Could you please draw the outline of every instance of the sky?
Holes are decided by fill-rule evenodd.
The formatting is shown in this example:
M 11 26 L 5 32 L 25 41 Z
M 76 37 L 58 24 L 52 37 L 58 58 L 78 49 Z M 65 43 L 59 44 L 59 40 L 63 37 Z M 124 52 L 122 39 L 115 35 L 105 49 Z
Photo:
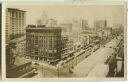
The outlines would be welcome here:
M 10 3 L 6 4 L 7 9 L 8 8 L 18 8 L 18 9 L 27 11 L 26 14 L 26 22 L 27 26 L 29 24 L 35 24 L 37 20 L 41 18 L 43 16 L 41 16 L 44 12 L 46 13 L 48 18 L 52 18 L 57 20 L 58 23 L 66 22 L 71 20 L 74 19 L 82 19 L 80 18 L 88 20 L 88 23 L 90 27 L 93 27 L 94 24 L 93 24 L 95 20 L 107 20 L 108 26 L 112 26 L 113 23 L 119 23 L 123 24 L 124 22 L 124 6 L 119 4 L 114 4 L 108 5 L 110 4 L 104 5 L 94 3 L 92 4 L 87 5 L 89 4 L 77 3 L 79 4 L 73 3 L 68 4 L 66 3 L 29 3 L 25 2 L 27 3 L 14 3 L 8 4 Z

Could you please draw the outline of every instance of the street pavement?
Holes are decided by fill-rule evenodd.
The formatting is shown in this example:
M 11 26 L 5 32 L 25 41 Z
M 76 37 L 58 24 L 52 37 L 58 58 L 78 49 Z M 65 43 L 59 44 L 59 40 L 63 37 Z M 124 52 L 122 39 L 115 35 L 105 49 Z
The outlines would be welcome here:
M 74 69 L 75 70 L 73 70 L 75 75 L 81 77 L 86 77 L 89 73 L 97 64 L 102 63 L 102 64 L 106 61 L 107 57 L 110 57 L 108 56 L 113 55 L 111 54 L 115 52 L 113 48 L 114 46 L 114 48 L 119 44 L 120 40 L 119 38 L 118 40 L 115 38 L 113 39 L 104 46 L 106 47 L 102 47 L 92 54 L 87 58 L 83 61 L 78 64 Z
M 66 63 L 62 66 L 58 66 L 56 67 L 57 69 L 48 68 L 48 67 L 41 65 L 37 66 L 38 71 L 36 72 L 39 73 L 35 76 L 33 77 L 38 78 L 42 78 L 43 76 L 43 78 L 47 77 L 45 78 L 52 77 L 75 77 L 82 76 L 86 77 L 90 71 L 94 68 L 97 63 L 104 63 L 108 56 L 113 53 L 113 49 L 110 49 L 110 46 L 112 46 L 116 47 L 117 43 L 118 45 L 119 40 L 118 40 L 115 38 L 113 39 L 104 46 L 106 47 L 102 47 L 96 51 L 92 53 L 88 52 L 86 52 L 78 57 L 76 57 L 67 63 Z M 70 70 L 73 65 L 74 69 L 74 73 L 69 72 L 69 68 Z M 87 55 L 91 55 L 89 56 L 86 58 Z M 84 71 L 84 72 L 82 71 L 83 69 Z

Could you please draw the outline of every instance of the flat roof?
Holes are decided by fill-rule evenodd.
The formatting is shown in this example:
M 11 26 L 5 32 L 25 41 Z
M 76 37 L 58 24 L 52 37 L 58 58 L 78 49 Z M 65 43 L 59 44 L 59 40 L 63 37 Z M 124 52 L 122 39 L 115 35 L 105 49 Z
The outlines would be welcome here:
M 26 29 L 27 30 L 61 30 L 61 27 L 47 27 L 43 25 L 28 25 Z
M 10 43 L 17 43 L 25 40 L 26 38 L 26 36 L 24 34 L 23 36 L 16 38 L 12 40 L 10 40 Z
M 19 11 L 26 12 L 26 11 L 15 8 L 6 8 L 9 10 Z
M 16 57 L 15 60 L 15 61 L 14 65 L 12 69 L 13 69 L 20 66 L 31 62 L 30 60 L 20 57 Z
M 58 27 L 48 27 L 40 28 L 36 27 L 38 28 L 25 28 L 28 29 L 38 29 L 36 30 L 40 29 L 38 30 L 42 29 L 44 30 L 53 29 L 51 30 L 58 29 L 62 29 Z

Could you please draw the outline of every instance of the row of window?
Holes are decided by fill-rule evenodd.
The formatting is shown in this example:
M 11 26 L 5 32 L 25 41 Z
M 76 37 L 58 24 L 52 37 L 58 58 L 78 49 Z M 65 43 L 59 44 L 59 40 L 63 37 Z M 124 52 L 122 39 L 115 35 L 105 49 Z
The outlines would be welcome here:
M 40 51 L 35 50 L 37 51 L 33 52 L 34 55 L 38 55 L 46 57 L 50 57 L 55 56 L 51 53 Z
M 11 17 L 15 17 L 18 18 L 16 17 L 20 18 L 24 18 L 25 17 L 25 13 L 23 12 L 18 12 L 14 11 L 16 12 L 10 12 L 9 16 L 10 15 Z
M 12 30 L 12 34 L 21 34 L 25 32 L 26 31 L 20 30 Z

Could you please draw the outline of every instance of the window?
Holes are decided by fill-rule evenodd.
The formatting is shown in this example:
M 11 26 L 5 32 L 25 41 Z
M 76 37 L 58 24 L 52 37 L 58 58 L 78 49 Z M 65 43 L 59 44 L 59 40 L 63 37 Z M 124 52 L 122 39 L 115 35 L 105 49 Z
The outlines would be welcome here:
M 35 55 L 38 55 L 38 49 L 35 50 Z
M 52 54 L 50 52 L 49 57 L 52 57 Z

